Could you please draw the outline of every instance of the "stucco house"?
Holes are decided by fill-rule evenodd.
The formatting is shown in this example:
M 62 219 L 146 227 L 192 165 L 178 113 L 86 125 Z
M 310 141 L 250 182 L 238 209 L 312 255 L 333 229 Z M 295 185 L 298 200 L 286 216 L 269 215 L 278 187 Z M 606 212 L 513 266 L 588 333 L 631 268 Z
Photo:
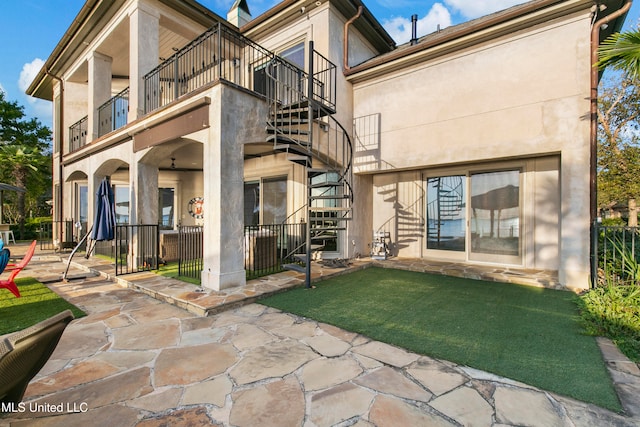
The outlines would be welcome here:
M 202 286 L 218 289 L 245 284 L 246 227 L 285 223 L 304 224 L 305 241 L 318 258 L 369 256 L 374 233 L 385 238 L 392 256 L 553 271 L 563 287 L 587 288 L 590 268 L 588 243 L 593 201 L 593 45 L 621 26 L 627 9 L 625 0 L 535 0 L 397 45 L 361 0 L 285 0 L 258 17 L 252 17 L 247 0 L 237 0 L 225 20 L 194 0 L 87 0 L 28 90 L 29 95 L 54 101 L 54 217 L 92 222 L 95 191 L 103 177 L 110 177 L 115 193 L 118 223 L 159 225 L 170 232 L 180 225 L 202 225 L 204 240 Z

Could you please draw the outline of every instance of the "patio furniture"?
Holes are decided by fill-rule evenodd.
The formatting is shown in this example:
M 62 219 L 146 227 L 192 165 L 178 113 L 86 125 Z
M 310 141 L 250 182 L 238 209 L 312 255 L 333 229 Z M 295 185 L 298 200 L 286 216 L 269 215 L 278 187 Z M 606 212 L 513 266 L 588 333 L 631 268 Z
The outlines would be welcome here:
M 48 360 L 55 349 L 65 328 L 75 318 L 70 310 L 65 311 L 26 329 L 0 337 L 0 403 L 17 403 L 21 401 L 29 382 L 41 369 Z
M 15 278 L 23 268 L 25 268 L 28 263 L 31 259 L 35 251 L 37 241 L 34 240 L 27 251 L 20 263 L 16 264 L 7 264 L 6 270 L 11 272 L 7 280 L 0 280 L 0 288 L 5 288 L 12 292 L 16 297 L 20 298 L 20 293 L 18 288 L 14 281 Z
M 267 229 L 256 230 L 245 234 L 245 268 L 253 271 L 272 268 L 278 263 L 277 240 L 277 234 Z
M 0 236 L 5 243 L 7 244 L 13 241 L 14 245 L 16 243 L 15 238 L 13 232 L 10 228 L 9 224 L 0 224 Z

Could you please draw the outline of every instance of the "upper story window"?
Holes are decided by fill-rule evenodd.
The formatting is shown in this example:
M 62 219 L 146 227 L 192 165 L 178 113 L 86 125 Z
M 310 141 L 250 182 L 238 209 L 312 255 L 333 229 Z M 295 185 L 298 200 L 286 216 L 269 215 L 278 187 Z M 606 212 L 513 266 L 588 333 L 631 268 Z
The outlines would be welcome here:
M 304 42 L 301 42 L 280 52 L 279 56 L 295 65 L 301 69 L 305 70 L 305 46 Z

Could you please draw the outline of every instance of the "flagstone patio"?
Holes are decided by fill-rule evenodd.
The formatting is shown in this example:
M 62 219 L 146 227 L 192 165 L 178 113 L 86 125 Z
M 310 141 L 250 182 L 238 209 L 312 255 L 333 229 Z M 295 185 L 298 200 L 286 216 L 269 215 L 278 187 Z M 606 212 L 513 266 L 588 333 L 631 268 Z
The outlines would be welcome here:
M 0 415 L 0 425 L 78 426 L 93 425 L 142 426 L 190 425 L 199 426 L 326 426 L 471 425 L 488 426 L 511 425 L 544 426 L 640 426 L 640 370 L 605 339 L 600 343 L 627 413 L 622 415 L 470 368 L 416 354 L 335 327 L 284 313 L 252 302 L 264 290 L 276 291 L 303 284 L 293 272 L 270 276 L 244 290 L 232 290 L 224 295 L 193 291 L 198 288 L 185 283 L 181 289 L 172 279 L 151 277 L 148 273 L 128 276 L 129 289 L 102 276 L 84 273 L 79 264 L 71 267 L 71 281 L 58 280 L 66 265 L 48 254 L 40 254 L 23 273 L 44 280 L 54 290 L 89 314 L 70 323 L 51 359 L 27 389 L 25 399 L 26 411 Z M 229 301 L 200 315 L 165 301 L 198 301 L 182 295 L 207 294 L 201 301 Z M 136 291 L 145 280 L 150 282 L 143 293 Z M 326 271 L 315 272 L 316 278 L 330 273 Z M 364 261 L 353 268 L 364 268 Z

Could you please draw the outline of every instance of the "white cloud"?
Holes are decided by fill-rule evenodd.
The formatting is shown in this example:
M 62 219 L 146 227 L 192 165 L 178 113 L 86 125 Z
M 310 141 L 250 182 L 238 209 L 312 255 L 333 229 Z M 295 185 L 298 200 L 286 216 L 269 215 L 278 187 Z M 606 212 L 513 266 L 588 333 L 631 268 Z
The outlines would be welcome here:
M 515 5 L 526 2 L 528 0 L 475 0 L 471 1 L 467 0 L 444 0 L 445 4 L 453 9 L 467 19 L 472 19 L 505 9 Z
M 19 77 L 18 83 L 19 89 L 25 92 L 44 65 L 44 61 L 39 58 L 35 58 L 32 62 L 24 64 Z
M 25 95 L 24 93 L 28 88 L 44 65 L 44 61 L 39 58 L 35 58 L 32 62 L 24 64 L 18 80 L 18 86 L 29 105 L 27 107 L 27 112 L 29 116 L 36 116 L 44 124 L 50 126 L 52 115 L 52 107 L 50 102 Z
M 440 3 L 435 3 L 429 11 L 426 16 L 418 19 L 417 24 L 417 38 L 437 30 L 439 25 L 441 29 L 451 25 L 451 16 L 448 10 Z M 410 18 L 400 17 L 395 17 L 389 20 L 383 20 L 382 25 L 398 44 L 402 44 L 408 42 L 411 38 L 412 25 Z

